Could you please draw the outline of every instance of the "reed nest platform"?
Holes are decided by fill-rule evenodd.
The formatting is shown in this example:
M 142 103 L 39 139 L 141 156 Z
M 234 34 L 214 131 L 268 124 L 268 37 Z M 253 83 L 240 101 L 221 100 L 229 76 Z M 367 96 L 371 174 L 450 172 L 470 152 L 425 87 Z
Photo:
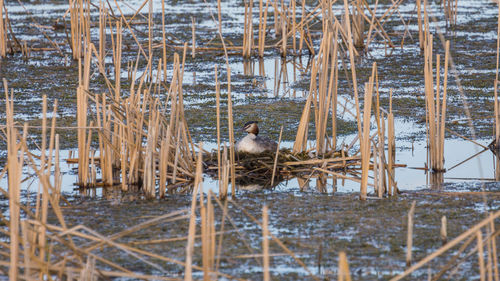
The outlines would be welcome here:
M 311 173 L 317 171 L 321 173 L 325 173 L 359 168 L 362 159 L 358 156 L 354 157 L 349 157 L 346 151 L 334 151 L 326 153 L 319 157 L 311 153 L 304 152 L 300 153 L 294 153 L 289 149 L 281 149 L 276 157 L 276 152 L 266 152 L 258 154 L 244 153 L 235 153 L 235 179 L 238 184 L 246 184 L 255 183 L 260 184 L 265 188 L 273 187 L 272 180 L 274 174 L 274 183 L 278 183 L 283 180 Z M 204 154 L 204 172 L 214 178 L 218 178 L 218 171 L 219 167 L 217 159 L 218 157 L 217 152 L 213 152 Z M 225 169 L 222 164 L 219 169 Z

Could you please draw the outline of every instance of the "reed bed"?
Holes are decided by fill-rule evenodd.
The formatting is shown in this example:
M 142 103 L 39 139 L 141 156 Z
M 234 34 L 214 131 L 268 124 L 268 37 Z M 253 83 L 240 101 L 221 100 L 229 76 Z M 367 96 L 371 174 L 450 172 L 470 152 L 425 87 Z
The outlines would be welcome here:
M 340 21 L 333 14 L 330 3 L 323 1 L 306 14 L 305 1 L 301 3 L 299 20 L 297 2 L 259 1 L 257 46 L 254 31 L 254 1 L 245 2 L 244 31 L 241 46 L 226 47 L 222 32 L 220 0 L 218 4 L 218 28 L 227 62 L 227 48 L 247 58 L 257 55 L 262 58 L 266 50 L 272 49 L 284 56 L 301 54 L 304 43 L 313 56 L 309 89 L 292 150 L 284 149 L 258 155 L 236 154 L 231 87 L 231 69 L 227 63 L 227 123 L 229 144 L 221 143 L 221 95 L 217 67 L 215 73 L 217 120 L 217 152 L 205 154 L 201 145 L 195 146 L 191 137 L 184 109 L 183 79 L 188 45 L 166 46 L 165 4 L 162 0 L 162 42 L 156 46 L 154 39 L 153 1 L 144 1 L 134 17 L 126 18 L 122 12 L 116 14 L 101 1 L 98 7 L 98 43 L 91 38 L 91 0 L 74 0 L 68 2 L 71 28 L 69 39 L 73 60 L 78 61 L 79 81 L 76 90 L 76 122 L 78 158 L 66 160 L 78 164 L 78 185 L 82 187 L 102 186 L 106 187 L 119 186 L 123 192 L 139 186 L 145 198 L 165 197 L 169 192 L 192 192 L 191 208 L 155 217 L 116 233 L 105 236 L 84 225 L 68 226 L 61 211 L 60 139 L 56 133 L 57 105 L 55 101 L 50 124 L 47 115 L 47 97 L 42 101 L 42 133 L 39 156 L 29 152 L 27 145 L 28 128 L 25 124 L 21 136 L 14 121 L 13 91 L 9 92 L 5 78 L 7 163 L 9 191 L 1 190 L 9 199 L 9 219 L 1 218 L 9 230 L 8 261 L 0 261 L 0 266 L 9 267 L 9 279 L 92 279 L 117 277 L 159 280 L 173 280 L 164 276 L 137 274 L 95 253 L 96 249 L 108 248 L 127 254 L 139 262 L 163 272 L 162 266 L 154 260 L 176 265 L 184 271 L 184 280 L 192 280 L 196 271 L 202 272 L 204 280 L 237 278 L 219 270 L 223 236 L 230 231 L 238 232 L 238 228 L 224 230 L 225 219 L 229 221 L 228 204 L 239 210 L 262 229 L 262 254 L 255 254 L 247 243 L 248 237 L 240 233 L 240 238 L 263 269 L 263 280 L 271 280 L 271 245 L 280 249 L 315 280 L 319 280 L 296 254 L 269 231 L 270 221 L 267 207 L 262 208 L 262 222 L 253 217 L 228 197 L 229 184 L 234 198 L 238 186 L 248 182 L 262 181 L 265 187 L 271 187 L 280 180 L 306 174 L 315 174 L 322 178 L 327 175 L 360 183 L 360 200 L 368 199 L 368 186 L 373 186 L 377 197 L 397 194 L 395 151 L 395 132 L 391 90 L 388 114 L 380 107 L 377 66 L 374 62 L 361 102 L 359 97 L 355 58 L 362 48 L 368 49 L 374 32 L 390 47 L 394 47 L 383 27 L 383 18 L 398 6 L 395 2 L 380 19 L 364 0 L 344 1 L 344 12 Z M 446 216 L 441 222 L 440 234 L 444 246 L 434 253 L 417 262 L 412 259 L 414 201 L 408 215 L 407 263 L 409 268 L 391 280 L 400 280 L 460 243 L 464 243 L 455 256 L 436 276 L 442 275 L 460 261 L 460 255 L 470 243 L 477 242 L 471 252 L 478 255 L 480 280 L 498 280 L 497 230 L 495 223 L 500 216 L 497 211 L 448 243 Z M 428 1 L 424 0 L 424 22 L 422 27 L 421 2 L 417 0 L 417 9 L 420 47 L 424 50 L 424 73 L 431 167 L 434 172 L 444 172 L 444 139 L 446 112 L 449 41 L 445 47 L 444 79 L 441 99 L 440 55 L 436 56 L 436 78 L 434 82 L 433 52 L 427 12 Z M 144 230 L 153 225 L 183 220 L 188 226 L 186 237 L 172 238 L 185 240 L 186 259 L 177 259 L 119 242 L 119 238 Z M 347 56 L 349 60 L 356 114 L 358 151 L 350 152 L 337 144 L 337 124 L 339 60 Z M 31 166 L 40 182 L 33 209 L 22 203 L 20 196 L 23 165 Z M 122 89 L 122 53 L 124 49 L 122 36 L 125 30 L 137 43 L 137 58 L 128 63 L 129 89 Z M 131 26 L 144 5 L 148 5 L 147 26 L 147 45 L 140 42 Z M 191 58 L 195 59 L 198 52 L 222 50 L 218 45 L 202 45 L 197 42 L 195 18 L 191 18 Z M 0 0 L 0 57 L 6 57 L 7 41 L 4 1 Z M 216 177 L 219 184 L 219 199 L 209 192 L 207 197 L 202 190 L 203 172 Z M 339 252 L 338 280 L 351 280 L 346 253 Z M 457 1 L 442 1 L 446 19 L 453 25 L 457 19 Z M 321 18 L 321 42 L 316 51 L 311 35 L 311 26 L 317 22 Z M 91 86 L 94 66 L 108 89 L 98 93 Z M 495 88 L 496 143 L 500 139 L 498 115 L 497 78 Z M 109 75 L 105 62 L 111 44 L 113 74 Z M 215 210 L 218 206 L 223 212 L 220 227 L 217 231 Z M 315 140 L 308 145 L 310 126 L 315 127 Z M 49 223 L 48 217 L 50 210 L 56 215 L 57 223 Z M 277 38 L 267 37 L 269 23 Z M 21 50 L 28 60 L 30 51 L 26 44 Z M 172 63 L 171 77 L 167 77 L 167 63 Z M 161 48 L 161 57 L 156 61 L 155 48 Z M 377 132 L 371 132 L 373 118 Z M 181 56 L 171 50 L 183 51 Z M 274 22 L 267 18 L 272 13 Z M 331 125 L 331 136 L 326 132 Z M 136 243 L 152 243 L 148 240 Z

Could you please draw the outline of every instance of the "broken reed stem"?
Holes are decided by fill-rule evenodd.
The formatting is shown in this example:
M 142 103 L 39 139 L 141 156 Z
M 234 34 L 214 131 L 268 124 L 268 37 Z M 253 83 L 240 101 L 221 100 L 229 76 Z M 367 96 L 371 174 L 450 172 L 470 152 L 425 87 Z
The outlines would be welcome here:
M 265 204 L 263 207 L 262 224 L 262 234 L 263 238 L 262 242 L 263 252 L 263 277 L 264 281 L 270 281 L 271 279 L 269 267 L 270 266 L 269 247 L 269 240 L 268 219 L 268 208 Z
M 343 250 L 339 254 L 338 278 L 336 279 L 339 281 L 350 281 L 352 280 L 351 277 L 348 262 L 346 254 Z
M 443 245 L 447 243 L 447 221 L 446 216 L 442 216 L 441 220 L 441 224 L 440 235 Z
M 408 267 L 411 266 L 412 258 L 412 253 L 413 233 L 413 227 L 414 211 L 416 203 L 416 201 L 413 201 L 410 209 L 408 213 L 408 220 L 407 245 L 406 260 L 406 264 Z

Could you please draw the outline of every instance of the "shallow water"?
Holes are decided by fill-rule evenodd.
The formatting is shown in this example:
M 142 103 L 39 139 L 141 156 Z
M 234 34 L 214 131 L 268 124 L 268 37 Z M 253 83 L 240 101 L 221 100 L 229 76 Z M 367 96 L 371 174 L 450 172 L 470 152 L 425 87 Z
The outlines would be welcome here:
M 490 150 L 454 168 L 456 164 L 483 150 L 480 146 L 447 133 L 445 145 L 446 172 L 439 180 L 422 170 L 427 162 L 425 123 L 425 102 L 423 98 L 423 59 L 417 41 L 414 4 L 404 2 L 397 11 L 385 24 L 395 45 L 399 46 L 404 38 L 404 47 L 388 50 L 378 37 L 357 65 L 360 93 L 371 72 L 372 63 L 376 60 L 379 71 L 381 105 L 387 109 L 390 89 L 394 89 L 393 107 L 396 118 L 396 163 L 408 166 L 396 170 L 395 177 L 402 194 L 392 199 L 358 201 L 359 183 L 328 178 L 324 181 L 316 177 L 309 179 L 294 178 L 280 183 L 270 190 L 262 190 L 259 185 L 239 186 L 235 202 L 229 204 L 230 213 L 236 225 L 225 234 L 220 271 L 244 278 L 257 279 L 262 275 L 260 261 L 242 256 L 261 251 L 261 229 L 237 208 L 237 203 L 260 220 L 262 207 L 265 203 L 270 209 L 270 230 L 305 262 L 307 269 L 301 267 L 288 255 L 272 257 L 272 275 L 277 279 L 289 280 L 308 279 L 308 270 L 328 280 L 336 277 L 338 251 L 346 251 L 355 280 L 384 280 L 403 271 L 406 240 L 406 215 L 413 200 L 417 201 L 415 216 L 414 253 L 416 261 L 440 247 L 439 231 L 441 216 L 447 216 L 449 224 L 449 237 L 455 237 L 483 218 L 488 211 L 500 209 L 499 187 L 495 179 L 495 158 Z M 497 6 L 490 1 L 461 1 L 459 5 L 457 26 L 447 29 L 438 3 L 431 0 L 431 10 L 438 20 L 430 28 L 437 38 L 437 25 L 451 43 L 451 52 L 458 72 L 450 74 L 447 127 L 487 147 L 492 138 L 493 84 L 495 73 Z M 282 58 L 276 50 L 267 50 L 264 59 L 244 59 L 236 55 L 229 56 L 236 128 L 253 119 L 261 121 L 263 134 L 277 140 L 280 128 L 284 126 L 283 147 L 291 147 L 308 90 L 311 58 L 304 51 L 302 56 Z M 6 78 L 15 94 L 15 116 L 20 123 L 27 120 L 35 127 L 41 123 L 41 95 L 47 95 L 50 104 L 56 98 L 59 102 L 57 125 L 75 127 L 75 106 L 78 69 L 66 44 L 61 44 L 62 54 L 57 51 L 33 51 L 29 60 L 25 62 L 19 53 L 0 61 L 0 78 Z M 191 196 L 168 194 L 167 199 L 148 201 L 139 200 L 140 194 L 111 189 L 77 189 L 75 167 L 62 161 L 63 181 L 62 190 L 73 206 L 62 209 L 69 226 L 86 225 L 105 235 L 111 235 L 152 217 L 189 207 Z M 185 104 L 189 127 L 195 141 L 202 141 L 206 150 L 215 148 L 215 65 L 219 65 L 219 79 L 222 83 L 223 107 L 227 99 L 225 60 L 220 52 L 204 53 L 199 50 L 194 60 L 188 52 L 184 77 Z M 68 4 L 64 1 L 41 1 L 26 3 L 24 8 L 9 0 L 7 6 L 15 35 L 33 48 L 51 47 L 50 42 L 41 34 L 43 29 L 53 41 L 65 43 L 65 31 L 51 28 L 57 19 L 61 20 Z M 196 19 L 198 45 L 202 46 L 215 37 L 215 26 L 207 11 L 215 12 L 215 4 L 197 0 L 188 2 L 167 1 L 167 28 L 171 45 L 180 46 L 191 39 L 191 16 Z M 171 264 L 157 262 L 159 267 L 139 264 L 128 255 L 108 247 L 95 251 L 104 256 L 113 258 L 123 266 L 143 273 L 182 276 L 182 268 Z M 240 45 L 244 10 L 241 1 L 222 2 L 224 37 Z M 187 220 L 183 220 L 143 230 L 123 239 L 123 243 L 184 236 L 187 232 Z M 178 242 L 140 246 L 150 251 L 168 255 L 181 260 L 185 260 L 185 239 Z M 339 143 L 351 143 L 356 129 L 353 118 L 339 108 Z M 451 280 L 478 279 L 477 258 L 467 260 Z M 126 63 L 135 61 L 137 53 L 135 42 L 125 33 L 122 78 L 128 78 Z M 61 159 L 67 159 L 75 146 L 75 131 L 61 128 Z M 341 77 L 339 81 L 339 100 L 349 109 L 353 109 L 349 77 Z M 32 199 L 39 185 L 31 169 L 25 168 L 24 175 L 29 179 L 22 184 Z M 161 40 L 160 11 L 161 2 L 155 1 L 155 43 Z M 125 14 L 131 16 L 143 1 L 129 1 L 118 3 Z M 217 180 L 204 176 L 203 191 L 218 193 Z M 92 75 L 93 92 L 105 91 L 105 87 L 97 72 Z M 30 143 L 36 154 L 40 141 L 40 130 L 32 129 Z M 451 257 L 445 256 L 430 265 L 433 273 Z M 427 269 L 422 269 L 409 279 L 416 280 L 426 279 Z M 381 1 L 376 13 L 379 18 L 391 2 Z M 400 16 L 407 22 L 413 38 L 403 35 L 405 28 L 401 23 Z M 0 142 L 0 163 L 5 164 L 5 142 Z M 8 217 L 7 202 L 2 198 L 0 205 L 2 213 Z M 435 52 L 443 54 L 443 46 L 435 38 Z M 284 253 L 276 244 L 271 244 L 271 253 Z M 312 32 L 315 46 L 319 46 L 320 34 Z M 470 192 L 487 191 L 489 196 L 470 195 Z M 222 211 L 216 210 L 217 225 L 219 229 Z M 0 186 L 7 190 L 7 177 L 2 177 Z M 136 29 L 146 30 L 143 17 L 142 22 Z M 337 4 L 333 9 L 337 13 L 344 8 Z M 171 77 L 172 66 L 170 60 L 167 77 Z M 136 32 L 143 41 L 148 34 Z M 5 107 L 5 100 L 0 100 L 0 109 Z M 468 123 L 467 108 L 473 121 Z M 197 256 L 194 263 L 201 264 L 201 258 Z M 458 86 L 454 74 L 458 77 L 462 87 Z M 0 113 L 1 121 L 5 118 L 3 109 Z M 33 21 L 45 26 L 36 28 Z M 245 234 L 240 237 L 234 227 Z M 92 35 L 97 39 L 97 32 L 93 28 Z M 26 8 L 33 18 L 26 17 Z M 110 74 L 115 70 L 108 64 Z M 127 94 L 128 84 L 122 90 Z M 201 252 L 197 243 L 196 254 Z

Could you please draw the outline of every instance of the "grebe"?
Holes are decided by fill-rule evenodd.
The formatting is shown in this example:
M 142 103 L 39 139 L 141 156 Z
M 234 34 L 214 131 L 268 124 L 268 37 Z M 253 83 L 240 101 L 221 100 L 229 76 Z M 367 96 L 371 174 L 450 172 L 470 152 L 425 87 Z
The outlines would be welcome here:
M 259 130 L 257 121 L 250 121 L 245 124 L 243 128 L 244 131 L 248 132 L 248 135 L 241 139 L 236 145 L 236 149 L 238 152 L 257 153 L 261 153 L 267 151 L 275 151 L 277 148 L 277 143 L 267 138 L 258 136 Z

